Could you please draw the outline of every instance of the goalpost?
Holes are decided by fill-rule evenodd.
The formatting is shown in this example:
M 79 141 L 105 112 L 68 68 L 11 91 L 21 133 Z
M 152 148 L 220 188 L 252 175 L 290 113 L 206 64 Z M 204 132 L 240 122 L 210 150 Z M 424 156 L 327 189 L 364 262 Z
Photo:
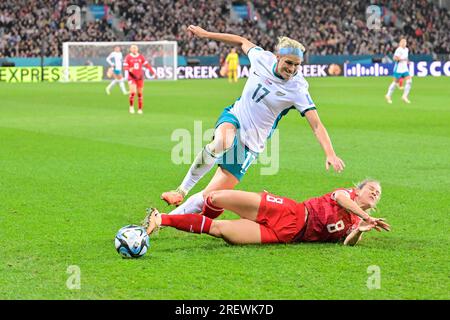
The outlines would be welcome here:
M 158 79 L 169 80 L 177 80 L 177 41 L 131 41 L 127 42 L 63 42 L 62 70 L 62 82 L 76 81 L 99 81 L 108 79 L 106 75 L 109 65 L 106 59 L 116 46 L 120 47 L 124 58 L 129 52 L 129 47 L 134 44 L 138 46 L 140 54 L 144 56 L 157 73 Z M 146 80 L 152 78 L 150 72 L 144 68 Z

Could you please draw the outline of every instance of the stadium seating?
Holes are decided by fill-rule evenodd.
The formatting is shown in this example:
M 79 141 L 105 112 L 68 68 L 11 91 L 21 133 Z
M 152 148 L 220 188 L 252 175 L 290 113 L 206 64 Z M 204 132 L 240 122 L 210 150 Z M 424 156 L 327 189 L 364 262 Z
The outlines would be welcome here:
M 304 43 L 309 54 L 319 55 L 336 54 L 355 55 L 378 54 L 392 54 L 400 36 L 408 36 L 408 46 L 412 54 L 450 54 L 450 15 L 448 11 L 427 0 L 411 1 L 402 0 L 384 1 L 354 1 L 332 0 L 320 3 L 308 0 L 252 1 L 252 15 L 245 19 L 233 19 L 230 13 L 231 7 L 229 1 L 184 0 L 180 1 L 161 0 L 150 3 L 144 0 L 116 0 L 108 5 L 107 15 L 97 19 L 89 11 L 93 8 L 88 1 L 78 1 L 82 14 L 82 27 L 77 30 L 68 30 L 66 25 L 68 16 L 66 9 L 67 1 L 59 0 L 5 0 L 0 3 L 0 57 L 30 57 L 42 55 L 51 56 L 60 56 L 63 41 L 93 41 L 176 40 L 179 44 L 179 54 L 184 56 L 217 55 L 224 52 L 226 45 L 189 37 L 184 30 L 188 24 L 196 24 L 218 32 L 229 32 L 244 35 L 254 42 L 269 50 L 273 49 L 278 36 L 287 35 Z M 374 3 L 382 7 L 382 27 L 378 30 L 369 30 L 366 26 L 366 8 Z M 98 10 L 95 15 L 99 16 Z

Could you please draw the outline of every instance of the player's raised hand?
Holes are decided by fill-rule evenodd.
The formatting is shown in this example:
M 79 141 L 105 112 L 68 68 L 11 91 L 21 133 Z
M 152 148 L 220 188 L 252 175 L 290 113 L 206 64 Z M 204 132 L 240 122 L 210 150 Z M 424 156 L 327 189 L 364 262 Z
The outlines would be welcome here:
M 329 170 L 330 164 L 336 172 L 341 172 L 344 170 L 345 166 L 345 164 L 342 159 L 341 159 L 335 155 L 333 156 L 327 156 L 326 161 L 326 170 Z
M 188 25 L 190 26 L 186 29 L 194 35 L 200 38 L 206 38 L 208 36 L 208 32 L 202 28 L 198 26 L 190 25 Z

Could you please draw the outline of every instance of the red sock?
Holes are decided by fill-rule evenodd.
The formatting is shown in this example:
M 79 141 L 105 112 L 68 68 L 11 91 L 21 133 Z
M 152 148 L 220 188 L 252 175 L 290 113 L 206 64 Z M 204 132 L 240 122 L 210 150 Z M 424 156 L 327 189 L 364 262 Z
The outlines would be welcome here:
M 135 95 L 134 93 L 130 93 L 129 98 L 130 107 L 133 107 L 134 105 L 134 99 Z
M 142 94 L 139 94 L 138 92 L 138 108 L 141 109 L 143 108 L 143 98 Z
M 210 229 L 213 220 L 208 218 L 202 215 L 196 214 L 171 215 L 164 214 L 161 217 L 161 226 L 170 226 L 180 230 L 197 233 L 199 234 L 204 233 L 208 233 Z
M 202 210 L 202 214 L 207 217 L 211 219 L 214 219 L 221 215 L 224 211 L 224 209 L 219 207 L 217 207 L 212 204 L 210 196 L 209 195 L 206 199 L 205 203 Z

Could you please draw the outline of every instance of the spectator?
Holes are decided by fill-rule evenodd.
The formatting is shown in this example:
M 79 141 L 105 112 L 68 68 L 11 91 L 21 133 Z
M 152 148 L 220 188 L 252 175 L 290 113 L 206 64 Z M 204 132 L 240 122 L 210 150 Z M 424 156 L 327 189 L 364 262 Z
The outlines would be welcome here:
M 66 24 L 68 16 L 66 11 L 71 2 L 67 0 L 2 0 L 0 4 L 0 57 L 33 56 L 39 55 L 43 47 L 45 56 L 61 56 L 63 41 L 136 41 L 177 40 L 179 55 L 217 55 L 230 49 L 228 45 L 190 37 L 185 31 L 185 25 L 196 24 L 210 30 L 244 35 L 252 41 L 259 44 L 267 50 L 272 50 L 279 36 L 286 35 L 300 40 L 307 45 L 307 55 L 316 54 L 391 54 L 395 46 L 395 40 L 406 36 L 411 53 L 420 54 L 450 54 L 450 14 L 446 9 L 438 7 L 434 2 L 425 0 L 412 1 L 404 0 L 367 0 L 359 1 L 331 0 L 321 3 L 311 0 L 252 0 L 258 19 L 231 21 L 229 0 L 188 0 L 170 1 L 126 0 L 104 1 L 108 18 L 97 21 L 86 21 L 87 1 L 78 1 L 83 16 L 81 29 L 69 30 Z M 366 9 L 370 4 L 382 7 L 381 28 L 375 30 L 367 28 Z M 119 22 L 113 30 L 110 17 L 117 17 Z

